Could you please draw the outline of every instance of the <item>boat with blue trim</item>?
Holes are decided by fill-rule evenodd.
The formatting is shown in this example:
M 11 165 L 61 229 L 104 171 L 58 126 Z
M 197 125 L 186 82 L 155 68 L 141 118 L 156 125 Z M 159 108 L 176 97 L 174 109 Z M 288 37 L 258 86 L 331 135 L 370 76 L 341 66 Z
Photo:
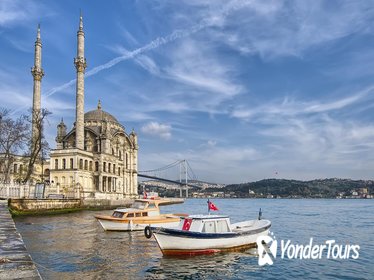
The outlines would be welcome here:
M 259 215 L 259 219 L 240 222 L 231 224 L 229 217 L 224 215 L 191 215 L 186 217 L 182 217 L 178 227 L 172 228 L 167 228 L 147 226 L 144 230 L 145 235 L 148 239 L 153 235 L 157 242 L 159 247 L 164 255 L 191 255 L 208 254 L 227 251 L 231 251 L 256 247 L 256 241 L 259 236 L 269 235 L 268 234 L 271 223 L 269 220 L 261 220 Z

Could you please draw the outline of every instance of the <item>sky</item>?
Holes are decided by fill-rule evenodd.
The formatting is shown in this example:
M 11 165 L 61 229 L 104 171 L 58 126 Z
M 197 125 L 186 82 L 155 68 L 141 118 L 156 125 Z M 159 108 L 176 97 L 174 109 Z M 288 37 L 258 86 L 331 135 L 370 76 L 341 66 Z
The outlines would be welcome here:
M 155 169 L 181 159 L 187 159 L 199 180 L 221 183 L 239 183 L 271 178 L 297 179 L 303 180 L 331 178 L 373 179 L 374 156 L 374 4 L 370 1 L 263 1 L 191 0 L 169 1 L 27 0 L 0 0 L 0 106 L 12 110 L 13 115 L 24 113 L 31 107 L 33 82 L 30 70 L 32 66 L 37 26 L 41 24 L 42 66 L 45 72 L 42 82 L 42 106 L 52 112 L 46 125 L 46 137 L 51 147 L 55 148 L 56 127 L 62 117 L 70 130 L 75 119 L 75 70 L 73 59 L 76 55 L 76 35 L 81 10 L 83 16 L 87 65 L 85 83 L 85 112 L 96 109 L 98 100 L 102 101 L 102 109 L 116 117 L 129 134 L 133 128 L 139 137 L 139 170 Z

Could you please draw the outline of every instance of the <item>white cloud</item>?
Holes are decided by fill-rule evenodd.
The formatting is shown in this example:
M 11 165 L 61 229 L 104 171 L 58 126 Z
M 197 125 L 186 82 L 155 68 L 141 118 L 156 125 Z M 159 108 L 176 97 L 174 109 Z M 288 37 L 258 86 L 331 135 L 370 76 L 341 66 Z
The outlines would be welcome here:
M 230 13 L 224 13 L 224 19 L 215 27 L 221 27 L 208 30 L 207 35 L 226 44 L 241 53 L 258 53 L 264 58 L 271 58 L 281 56 L 303 56 L 304 52 L 310 48 L 356 33 L 370 33 L 371 28 L 367 23 L 373 16 L 373 10 L 369 1 L 328 1 L 317 0 L 313 1 L 231 1 L 228 5 L 234 7 L 239 4 L 241 9 L 229 9 Z M 202 18 L 214 18 L 215 14 L 220 15 L 220 5 L 224 7 L 225 2 L 214 1 L 216 5 L 209 5 L 205 3 L 196 7 L 196 3 L 190 4 L 199 9 L 190 15 L 190 21 L 195 22 Z M 184 5 L 190 5 L 187 0 Z
M 25 22 L 29 22 L 35 19 L 40 17 L 40 15 L 45 15 L 47 12 L 46 8 L 37 1 L 8 0 L 0 0 L 0 26 L 7 26 L 13 24 L 25 24 Z
M 214 140 L 209 140 L 207 143 L 207 144 L 209 147 L 213 147 L 216 146 L 217 142 Z
M 170 78 L 174 79 L 177 81 L 198 89 L 201 92 L 209 92 L 218 94 L 222 96 L 222 98 L 229 98 L 238 94 L 242 91 L 242 86 L 238 83 L 234 81 L 233 77 L 235 73 L 235 68 L 226 61 L 226 63 L 222 63 L 222 57 L 216 55 L 213 47 L 203 46 L 198 42 L 192 39 L 186 39 L 174 49 L 170 56 L 172 63 L 170 66 L 165 69 Z
M 20 1 L 6 0 L 4 0 L 0 2 L 0 25 L 6 25 L 4 24 L 10 23 L 17 20 L 21 20 L 25 18 L 26 18 L 26 11 L 22 9 Z
M 31 94 L 26 95 L 25 92 L 31 92 L 32 89 L 28 88 L 27 85 L 18 83 L 15 81 L 14 77 L 11 77 L 7 74 L 3 75 L 0 69 L 0 79 L 2 82 L 0 85 L 0 96 L 2 100 L 0 106 L 10 108 L 20 108 L 26 109 L 32 107 L 32 98 Z M 20 110 L 16 109 L 12 111 L 14 113 Z
M 188 38 L 175 45 L 173 49 L 168 53 L 168 64 L 162 68 L 162 78 L 169 80 L 165 82 L 164 98 L 169 99 L 178 100 L 178 104 L 182 100 L 186 111 L 202 112 L 212 114 L 222 114 L 222 107 L 225 107 L 225 102 L 233 99 L 245 91 L 244 87 L 236 77 L 237 71 L 235 63 L 228 60 L 222 62 L 222 56 L 219 55 L 213 47 L 208 44 L 202 45 L 196 40 L 192 38 Z
M 310 114 L 327 113 L 334 111 L 341 111 L 365 101 L 374 90 L 374 86 L 370 86 L 358 92 L 355 92 L 348 96 L 327 102 L 313 101 L 308 102 L 299 100 L 290 99 L 286 96 L 282 101 L 276 100 L 271 102 L 257 107 L 246 107 L 242 105 L 233 108 L 230 114 L 231 117 L 240 119 L 246 121 L 258 121 L 265 122 L 268 120 L 278 120 L 282 117 L 301 116 Z
M 223 113 L 221 106 L 224 106 L 224 102 L 232 99 L 243 92 L 244 88 L 239 81 L 236 80 L 236 68 L 234 64 L 227 61 L 224 64 L 219 54 L 215 52 L 214 47 L 210 46 L 201 46 L 198 41 L 188 38 L 174 44 L 170 51 L 168 50 L 166 59 L 160 59 L 157 61 L 152 57 L 142 54 L 136 56 L 132 59 L 141 67 L 156 78 L 151 80 L 143 85 L 142 89 L 143 102 L 138 105 L 137 109 L 142 112 L 148 114 L 156 113 L 161 111 L 174 113 L 199 112 L 205 112 L 212 114 Z M 127 50 L 121 46 L 115 46 L 110 49 L 123 56 L 130 54 Z M 138 84 L 135 90 L 139 97 L 139 88 Z M 154 98 L 155 88 L 157 92 L 157 99 Z M 127 92 L 129 86 L 126 82 Z M 116 77 L 117 82 L 120 77 Z
M 323 112 L 342 109 L 357 102 L 361 100 L 369 94 L 373 92 L 374 88 L 374 86 L 370 86 L 369 88 L 365 89 L 362 91 L 354 94 L 345 98 L 328 103 L 321 103 L 317 104 L 309 105 L 305 108 L 304 107 L 304 111 L 308 113 L 310 112 L 314 113 Z
M 205 149 L 209 149 L 213 148 L 217 145 L 217 141 L 216 140 L 212 140 L 210 139 L 208 140 L 199 146 L 201 148 Z
M 123 26 L 120 26 L 120 30 L 121 30 L 123 35 L 125 38 L 126 42 L 129 42 L 134 45 L 138 45 L 139 43 L 135 37 Z
M 162 124 L 161 124 L 157 122 L 149 122 L 148 124 L 144 125 L 141 129 L 142 132 L 146 134 L 159 137 L 165 140 L 167 140 L 171 138 L 171 129 L 172 129 L 170 125 Z

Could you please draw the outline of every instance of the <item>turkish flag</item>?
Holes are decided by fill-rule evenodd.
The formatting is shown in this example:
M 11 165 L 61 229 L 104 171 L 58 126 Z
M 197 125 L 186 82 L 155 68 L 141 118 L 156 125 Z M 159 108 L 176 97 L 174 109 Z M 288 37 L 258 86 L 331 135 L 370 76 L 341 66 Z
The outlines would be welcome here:
M 219 210 L 212 202 L 208 201 L 208 206 L 209 210 L 218 211 Z
M 145 190 L 143 194 L 143 199 L 147 199 L 147 194 Z
M 184 231 L 189 231 L 190 227 L 191 227 L 192 219 L 186 218 L 185 217 L 184 222 L 182 229 Z

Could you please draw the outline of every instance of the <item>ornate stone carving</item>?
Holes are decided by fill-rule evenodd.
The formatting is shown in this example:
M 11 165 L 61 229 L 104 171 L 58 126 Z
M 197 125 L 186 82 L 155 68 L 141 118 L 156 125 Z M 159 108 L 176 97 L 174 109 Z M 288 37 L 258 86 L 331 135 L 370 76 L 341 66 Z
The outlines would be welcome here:
M 36 81 L 41 81 L 41 80 L 44 75 L 44 70 L 41 68 L 33 66 L 31 69 L 31 72 L 33 76 Z
M 83 74 L 87 66 L 86 59 L 82 57 L 76 57 L 78 58 L 74 58 L 74 62 L 77 72 L 83 72 Z

